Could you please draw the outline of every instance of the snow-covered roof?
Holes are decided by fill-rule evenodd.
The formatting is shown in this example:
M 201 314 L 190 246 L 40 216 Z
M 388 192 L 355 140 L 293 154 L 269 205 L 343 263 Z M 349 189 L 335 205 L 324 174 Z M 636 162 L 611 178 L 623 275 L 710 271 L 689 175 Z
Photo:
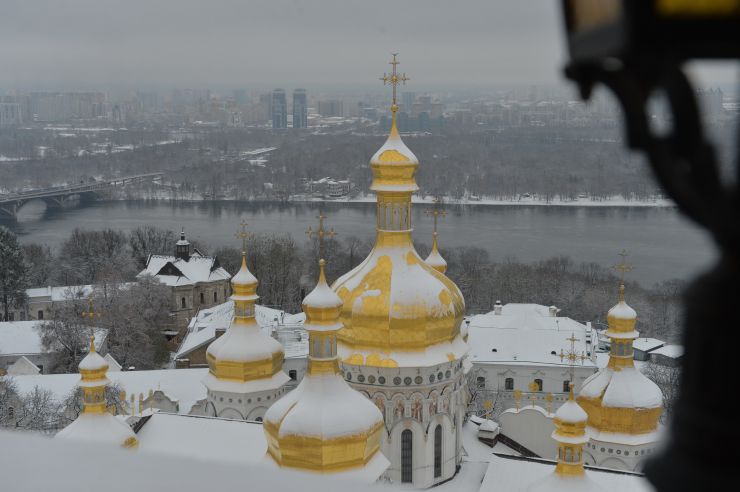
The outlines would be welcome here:
M 38 327 L 44 323 L 44 321 L 34 320 L 29 321 L 20 321 L 0 322 L 0 355 L 31 355 L 47 353 L 54 351 L 53 347 L 49 349 L 44 348 L 41 342 L 40 332 Z M 101 346 L 104 342 L 107 335 L 107 331 L 103 329 L 95 329 L 95 342 L 96 346 Z
M 301 327 L 306 316 L 302 313 L 293 315 L 277 310 L 257 305 L 254 316 L 265 334 L 271 334 L 274 328 L 278 328 L 278 339 L 283 345 L 286 358 L 305 357 L 308 352 L 307 335 Z M 196 316 L 191 319 L 186 336 L 176 354 L 176 358 L 184 358 L 192 351 L 210 343 L 215 337 L 217 328 L 227 329 L 231 323 L 234 308 L 233 301 L 226 302 L 206 309 L 200 310 Z M 301 339 L 290 343 L 286 343 L 287 339 L 297 337 L 281 337 L 279 331 L 289 327 L 303 333 Z M 274 324 L 277 317 L 278 325 Z
M 594 350 L 593 343 L 586 343 L 595 337 L 595 332 L 585 325 L 566 317 L 551 316 L 549 307 L 536 305 L 508 304 L 502 307 L 502 314 L 489 313 L 471 317 L 468 331 L 468 342 L 471 352 L 472 363 L 505 363 L 526 365 L 569 365 L 568 359 L 560 357 L 561 349 L 565 354 L 571 350 L 571 343 L 568 339 L 574 334 L 577 340 L 574 349 L 577 354 L 587 355 Z M 586 358 L 581 365 L 580 359 L 577 364 L 586 367 L 596 368 L 595 362 Z
M 76 492 L 80 490 L 104 490 L 108 492 L 120 492 L 144 489 L 171 490 L 181 492 L 197 492 L 214 489 L 215 485 L 225 490 L 245 489 L 245 482 L 251 490 L 320 490 L 324 492 L 345 492 L 349 487 L 353 492 L 378 491 L 382 485 L 367 486 L 361 483 L 351 483 L 333 476 L 300 473 L 258 465 L 210 460 L 207 452 L 202 450 L 197 444 L 191 447 L 192 453 L 187 457 L 162 453 L 123 450 L 110 446 L 51 439 L 27 433 L 12 432 L 0 430 L 0 440 L 5 448 L 14 450 L 0 460 L 0 474 L 3 478 L 3 489 L 18 492 L 36 492 L 42 490 L 53 490 L 57 492 Z M 44 463 L 43 472 L 39 472 L 39 463 Z
M 117 384 L 130 395 L 147 394 L 151 390 L 160 390 L 171 400 L 178 402 L 180 413 L 187 414 L 198 401 L 206 397 L 206 390 L 201 382 L 208 370 L 204 368 L 191 369 L 108 372 L 108 377 L 113 384 Z M 80 374 L 73 373 L 69 374 L 55 374 L 15 376 L 14 380 L 20 392 L 24 394 L 31 393 L 36 386 L 51 391 L 56 401 L 63 401 L 78 385 L 80 381 Z
M 665 345 L 652 351 L 651 350 L 651 354 L 656 354 L 672 358 L 679 358 L 683 356 L 684 350 L 683 345 L 676 345 L 673 344 L 669 345 Z
M 185 458 L 206 459 L 213 462 L 242 464 L 259 464 L 268 450 L 262 424 L 249 421 L 195 416 L 169 414 L 161 412 L 156 412 L 145 418 L 137 433 L 139 444 L 138 451 L 144 453 L 161 453 Z
M 588 420 L 588 415 L 578 403 L 574 400 L 569 399 L 556 411 L 555 416 L 558 420 L 568 423 L 584 423 Z
M 117 372 L 121 371 L 122 367 L 110 353 L 109 353 L 105 355 L 104 359 L 108 365 L 108 372 Z
M 55 438 L 76 440 L 88 443 L 93 442 L 117 446 L 121 446 L 129 439 L 135 437 L 134 433 L 128 424 L 122 419 L 107 412 L 100 413 L 82 413 L 69 425 L 56 434 Z
M 509 456 L 501 454 L 493 454 L 480 487 L 480 492 L 496 492 L 501 491 L 514 492 L 536 490 L 540 490 L 552 492 L 572 492 L 601 490 L 619 492 L 625 491 L 636 492 L 648 492 L 653 490 L 645 478 L 640 474 L 587 467 L 586 475 L 582 477 L 571 477 L 563 478 L 555 474 L 555 462 L 550 460 Z
M 15 375 L 31 375 L 40 374 L 40 369 L 27 358 L 24 356 L 20 356 L 15 362 L 8 367 L 6 373 L 12 376 Z
M 588 398 L 595 398 L 602 397 L 602 403 L 605 407 L 622 408 L 656 408 L 662 406 L 663 400 L 662 392 L 657 385 L 641 373 L 634 367 L 624 367 L 618 370 L 607 367 L 601 369 L 595 374 L 589 377 L 583 384 L 579 395 Z
M 48 297 L 51 302 L 56 302 L 73 299 L 87 299 L 93 293 L 94 285 L 63 286 L 32 288 L 26 290 L 26 294 L 30 301 L 39 301 L 43 298 Z
M 650 352 L 665 345 L 664 341 L 653 338 L 644 337 L 640 337 L 633 341 L 633 347 L 638 350 L 645 352 Z
M 210 282 L 222 280 L 228 280 L 232 277 L 225 269 L 216 265 L 216 258 L 192 254 L 188 260 L 168 255 L 149 255 L 145 269 L 140 272 L 138 276 L 150 275 L 156 277 L 161 282 L 169 286 L 191 285 L 200 282 Z

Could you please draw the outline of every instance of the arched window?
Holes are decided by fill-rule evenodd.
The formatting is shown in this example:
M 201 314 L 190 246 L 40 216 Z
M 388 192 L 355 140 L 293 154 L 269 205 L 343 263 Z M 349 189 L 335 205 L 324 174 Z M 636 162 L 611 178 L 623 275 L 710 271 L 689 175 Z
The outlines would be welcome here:
M 401 471 L 402 475 L 401 479 L 402 483 L 412 483 L 413 481 L 412 455 L 413 445 L 413 434 L 411 430 L 407 429 L 401 433 Z
M 39 310 L 37 314 L 37 319 L 39 320 L 43 320 L 44 318 L 44 312 L 43 310 Z
M 289 376 L 291 380 L 295 381 L 297 378 L 297 371 L 295 370 L 289 370 Z
M 510 391 L 514 390 L 514 379 L 512 378 L 506 378 L 505 381 L 505 390 Z
M 185 297 L 182 297 L 181 300 L 181 306 L 184 310 L 186 307 L 186 301 Z
M 213 294 L 213 299 L 214 303 L 216 303 L 218 299 L 217 298 L 217 293 L 215 290 Z
M 200 294 L 200 303 L 203 304 L 205 303 L 204 297 L 204 293 L 202 291 Z
M 563 392 L 567 392 L 566 393 L 570 391 L 570 381 L 568 380 L 564 380 L 563 383 Z
M 477 377 L 477 387 L 480 389 L 484 389 L 486 385 L 486 378 L 481 376 Z
M 543 383 L 542 379 L 535 379 L 534 382 L 537 386 L 537 391 L 543 391 Z
M 434 432 L 434 477 L 436 478 L 441 477 L 442 473 L 442 425 L 437 425 Z

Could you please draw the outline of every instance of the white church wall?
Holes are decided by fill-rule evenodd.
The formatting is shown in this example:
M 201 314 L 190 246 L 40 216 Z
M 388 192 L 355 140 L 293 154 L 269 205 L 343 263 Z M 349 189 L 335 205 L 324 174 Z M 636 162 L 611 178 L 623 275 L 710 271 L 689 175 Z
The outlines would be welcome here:
M 499 418 L 501 433 L 544 459 L 557 459 L 557 442 L 550 436 L 555 429 L 552 419 L 555 414 L 548 414 L 546 410 L 538 406 L 529 405 L 518 410 L 514 408 L 503 411 Z

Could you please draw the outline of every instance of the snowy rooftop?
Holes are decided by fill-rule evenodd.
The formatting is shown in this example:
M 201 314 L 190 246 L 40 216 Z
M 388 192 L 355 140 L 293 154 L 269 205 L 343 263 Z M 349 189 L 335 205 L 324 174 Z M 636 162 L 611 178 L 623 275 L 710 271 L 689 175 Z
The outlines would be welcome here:
M 620 492 L 624 491 L 637 492 L 648 492 L 654 490 L 642 475 L 632 473 L 587 467 L 585 477 L 568 478 L 564 479 L 555 474 L 555 461 L 531 458 L 515 457 L 497 453 L 492 455 L 485 476 L 479 490 L 483 492 L 495 492 L 502 491 L 513 492 L 537 490 L 552 492 L 570 492 L 598 490 Z
M 199 282 L 208 282 L 222 280 L 228 280 L 232 277 L 223 267 L 217 266 L 216 259 L 212 257 L 202 256 L 196 253 L 187 260 L 167 255 L 151 255 L 148 259 L 146 267 L 138 276 L 149 275 L 155 276 L 163 283 L 169 286 L 175 286 L 190 285 Z
M 665 345 L 664 341 L 653 338 L 644 337 L 640 337 L 633 341 L 633 347 L 638 350 L 645 352 L 649 352 L 659 348 Z
M 349 487 L 354 492 L 384 490 L 382 485 L 368 486 L 333 477 L 302 473 L 252 464 L 209 460 L 207 451 L 199 449 L 200 443 L 194 443 L 190 456 L 183 456 L 144 452 L 145 446 L 134 452 L 107 445 L 71 442 L 22 433 L 0 431 L 0 442 L 14 451 L 0 460 L 0 474 L 3 478 L 3 489 L 18 492 L 36 492 L 40 490 L 53 490 L 57 492 L 77 492 L 81 490 L 104 490 L 108 492 L 129 492 L 133 490 L 175 490 L 179 492 L 197 492 L 214 489 L 214 483 L 222 490 L 242 490 L 246 486 L 251 490 L 320 490 L 324 492 L 345 492 Z M 44 464 L 43 473 L 39 473 L 39 462 Z M 253 425 L 261 432 L 261 426 Z M 241 423 L 245 426 L 254 424 Z
M 44 321 L 31 320 L 33 321 L 22 321 L 0 322 L 0 355 L 30 355 L 46 353 L 54 350 L 48 350 L 42 346 L 40 334 L 38 326 L 44 323 Z M 102 346 L 106 337 L 106 330 L 101 329 L 97 329 L 95 335 L 95 342 L 96 346 Z
M 678 358 L 683 357 L 684 349 L 682 345 L 665 345 L 661 347 L 652 351 L 651 350 L 651 354 L 657 354 L 672 358 Z
M 113 384 L 119 383 L 121 389 L 130 395 L 147 394 L 151 391 L 161 390 L 167 397 L 178 403 L 180 413 L 187 414 L 196 402 L 206 397 L 206 388 L 200 383 L 209 369 L 203 368 L 196 369 L 158 370 L 136 371 L 108 372 L 108 377 Z M 63 401 L 76 387 L 80 381 L 79 373 L 66 374 L 31 375 L 13 376 L 20 393 L 31 393 L 37 385 L 40 388 L 50 390 L 57 401 Z
M 308 352 L 308 336 L 301 327 L 306 316 L 302 313 L 292 315 L 279 310 L 257 305 L 255 315 L 257 322 L 266 334 L 270 334 L 276 326 L 278 330 L 278 339 L 283 345 L 286 358 L 305 357 Z M 216 328 L 228 329 L 233 316 L 233 301 L 228 301 L 211 308 L 200 310 L 197 316 L 193 317 L 188 327 L 188 331 L 175 357 L 182 358 L 194 350 L 210 343 L 215 338 Z M 289 331 L 297 331 L 297 336 L 290 336 L 286 333 L 280 333 L 284 330 Z
M 532 304 L 506 304 L 498 315 L 492 312 L 470 318 L 469 335 L 468 343 L 470 347 L 473 363 L 501 363 L 524 364 L 568 365 L 568 359 L 560 357 L 561 350 L 565 353 L 570 351 L 571 343 L 568 339 L 574 334 L 577 340 L 574 349 L 577 354 L 587 355 L 594 350 L 589 340 L 595 339 L 595 332 L 585 325 L 566 317 L 551 316 L 549 307 Z M 587 358 L 582 365 L 586 367 L 596 368 L 596 364 Z
M 78 285 L 76 286 L 65 286 L 32 288 L 26 290 L 26 294 L 30 301 L 39 301 L 48 299 L 53 302 L 56 302 L 73 299 L 87 299 L 92 293 L 94 289 L 94 285 Z

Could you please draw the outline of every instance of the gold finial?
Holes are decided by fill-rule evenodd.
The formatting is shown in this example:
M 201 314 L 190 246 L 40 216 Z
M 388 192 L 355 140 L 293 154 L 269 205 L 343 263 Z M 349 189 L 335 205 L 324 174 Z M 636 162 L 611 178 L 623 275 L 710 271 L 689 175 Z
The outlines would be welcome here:
M 94 335 L 90 335 L 90 341 L 89 352 L 92 353 L 96 352 L 96 350 L 94 340 Z
M 310 239 L 317 238 L 319 246 L 319 256 L 320 260 L 323 260 L 325 256 L 325 247 L 324 238 L 327 237 L 332 238 L 337 235 L 333 228 L 333 227 L 328 231 L 324 229 L 324 221 L 327 217 L 320 212 L 316 218 L 319 219 L 319 224 L 318 229 L 314 231 L 310 225 L 306 232 L 306 233 Z
M 547 403 L 547 411 L 548 413 L 552 413 L 552 403 L 554 398 L 552 393 L 548 393 L 545 397 L 545 399 Z
M 519 410 L 522 394 L 521 390 L 517 389 L 513 391 L 513 395 L 515 402 L 516 409 Z
M 388 63 L 392 65 L 392 70 L 390 74 L 385 73 L 380 79 L 386 85 L 390 84 L 392 87 L 392 104 L 391 109 L 395 118 L 395 114 L 398 110 L 397 101 L 397 85 L 400 83 L 404 85 L 406 81 L 410 80 L 405 73 L 401 74 L 398 74 L 397 69 L 397 65 L 401 63 L 397 61 L 397 53 L 392 53 L 393 60 Z
M 487 412 L 483 413 L 485 418 L 489 418 L 492 412 L 493 408 L 493 401 L 489 399 L 488 399 L 483 402 L 483 406 Z
M 574 399 L 574 384 L 571 380 L 568 385 L 569 386 L 568 391 L 569 389 L 569 398 L 568 396 L 569 401 L 573 401 Z
M 319 271 L 319 279 L 318 283 L 320 284 L 322 283 L 326 283 L 325 270 L 325 266 L 326 262 L 323 258 L 319 260 L 320 273 Z
M 441 205 L 442 201 L 439 197 L 435 197 L 433 201 L 434 204 L 432 208 L 425 210 L 425 213 L 433 217 L 433 229 L 435 237 L 437 233 L 438 223 L 438 218 L 446 216 L 447 212 L 441 208 L 440 203 Z
M 242 243 L 242 255 L 246 257 L 246 241 L 250 234 L 246 230 L 248 225 L 243 218 L 239 224 L 239 228 L 235 235 L 236 239 L 241 239 Z

